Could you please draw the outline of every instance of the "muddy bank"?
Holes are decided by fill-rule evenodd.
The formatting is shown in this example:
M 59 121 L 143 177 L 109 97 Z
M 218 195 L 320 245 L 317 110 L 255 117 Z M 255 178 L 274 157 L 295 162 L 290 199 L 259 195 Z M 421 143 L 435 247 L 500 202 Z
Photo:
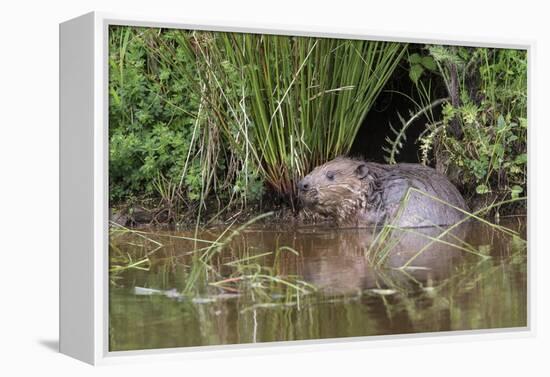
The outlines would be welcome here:
M 271 216 L 261 219 L 259 224 L 284 224 L 297 225 L 320 224 L 331 224 L 331 220 L 322 217 L 299 209 L 294 210 L 284 203 L 268 205 L 252 205 L 245 209 L 228 210 L 220 214 L 206 211 L 199 217 L 197 211 L 186 211 L 174 218 L 168 217 L 165 209 L 137 204 L 133 205 L 117 205 L 109 208 L 109 220 L 119 225 L 138 228 L 144 227 L 175 228 L 183 229 L 192 228 L 198 223 L 204 226 L 214 226 L 225 225 L 233 223 L 244 223 L 253 219 L 259 215 L 271 211 Z M 502 206 L 483 213 L 483 217 L 496 223 L 501 218 L 516 216 L 527 216 L 526 202 L 522 201 Z M 466 202 L 473 213 L 501 200 L 497 195 L 487 196 L 481 197 L 466 198 Z
M 224 225 L 232 223 L 244 223 L 266 212 L 271 212 L 272 215 L 261 220 L 261 224 L 279 224 L 283 223 L 288 224 L 305 224 L 315 222 L 325 222 L 326 220 L 306 214 L 298 210 L 293 210 L 288 206 L 279 203 L 279 205 L 263 206 L 255 205 L 240 209 L 227 210 L 221 213 L 210 211 L 204 211 L 200 214 L 195 210 L 189 210 L 172 217 L 168 216 L 166 210 L 153 207 L 147 207 L 143 205 L 120 205 L 109 208 L 109 220 L 119 225 L 133 227 L 145 227 L 190 228 L 194 227 L 198 223 L 205 226 L 215 226 Z

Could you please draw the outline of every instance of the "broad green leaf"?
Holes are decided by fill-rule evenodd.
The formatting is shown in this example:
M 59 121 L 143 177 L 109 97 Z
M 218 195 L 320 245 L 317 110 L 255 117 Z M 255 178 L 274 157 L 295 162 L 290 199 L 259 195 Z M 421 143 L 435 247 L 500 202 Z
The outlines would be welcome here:
M 416 64 L 410 67 L 409 76 L 410 78 L 415 84 L 419 82 L 418 81 L 424 70 L 424 69 L 420 64 Z
M 504 117 L 501 115 L 500 114 L 497 120 L 497 128 L 500 129 L 504 128 L 506 125 L 506 123 Z
M 422 60 L 421 56 L 417 53 L 412 53 L 408 58 L 408 60 L 411 65 L 420 64 Z
M 490 190 L 488 186 L 484 184 L 481 184 L 476 187 L 476 192 L 479 194 L 485 194 L 490 192 Z
M 528 154 L 524 153 L 517 156 L 514 161 L 517 164 L 525 164 L 527 161 L 527 155 Z
M 434 71 L 435 71 L 437 67 L 434 59 L 430 56 L 423 56 L 421 62 L 422 66 L 429 70 Z
M 523 187 L 522 187 L 518 185 L 514 185 L 511 189 L 511 195 L 513 199 L 515 199 L 519 197 L 519 193 L 520 195 L 523 191 Z

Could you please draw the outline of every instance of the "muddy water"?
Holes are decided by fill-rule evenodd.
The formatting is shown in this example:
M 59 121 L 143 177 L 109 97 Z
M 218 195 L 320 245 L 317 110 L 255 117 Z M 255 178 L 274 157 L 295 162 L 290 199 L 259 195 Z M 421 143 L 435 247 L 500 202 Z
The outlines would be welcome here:
M 111 231 L 110 316 L 110 351 L 314 339 L 477 329 L 524 327 L 527 320 L 527 259 L 524 218 L 508 218 L 502 225 L 514 231 L 517 235 L 478 223 L 469 224 L 440 235 L 447 229 L 433 228 L 379 232 L 372 229 L 336 229 L 329 227 L 251 226 L 236 233 L 222 229 L 211 229 L 197 233 L 198 242 L 181 237 L 195 237 L 194 232 L 173 232 L 149 230 L 144 233 Z M 224 245 L 208 243 L 224 240 Z

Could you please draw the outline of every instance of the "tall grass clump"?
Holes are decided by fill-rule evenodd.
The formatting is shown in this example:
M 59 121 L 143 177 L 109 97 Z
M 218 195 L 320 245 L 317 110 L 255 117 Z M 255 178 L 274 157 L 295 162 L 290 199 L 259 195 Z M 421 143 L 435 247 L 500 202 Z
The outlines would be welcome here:
M 292 199 L 295 192 L 295 181 L 315 165 L 348 152 L 364 117 L 396 66 L 406 48 L 405 44 L 382 42 L 228 33 L 168 31 L 170 38 L 166 38 L 162 32 L 157 35 L 158 50 L 156 55 L 160 63 L 172 68 L 174 75 L 188 78 L 203 106 L 202 131 L 209 126 L 216 130 L 221 143 L 228 145 L 238 170 L 244 173 L 244 185 L 248 184 L 246 178 L 258 173 L 278 195 Z M 193 64 L 175 66 L 174 62 L 181 56 Z

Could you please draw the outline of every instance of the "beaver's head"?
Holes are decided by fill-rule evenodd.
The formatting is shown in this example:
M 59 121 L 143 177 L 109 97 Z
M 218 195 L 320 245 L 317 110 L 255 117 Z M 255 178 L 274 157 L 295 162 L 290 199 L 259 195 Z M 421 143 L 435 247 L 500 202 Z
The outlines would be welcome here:
M 360 208 L 365 208 L 370 184 L 373 179 L 366 162 L 342 157 L 338 157 L 314 169 L 298 183 L 299 198 L 304 207 L 308 209 L 341 222 L 353 220 L 353 216 Z

